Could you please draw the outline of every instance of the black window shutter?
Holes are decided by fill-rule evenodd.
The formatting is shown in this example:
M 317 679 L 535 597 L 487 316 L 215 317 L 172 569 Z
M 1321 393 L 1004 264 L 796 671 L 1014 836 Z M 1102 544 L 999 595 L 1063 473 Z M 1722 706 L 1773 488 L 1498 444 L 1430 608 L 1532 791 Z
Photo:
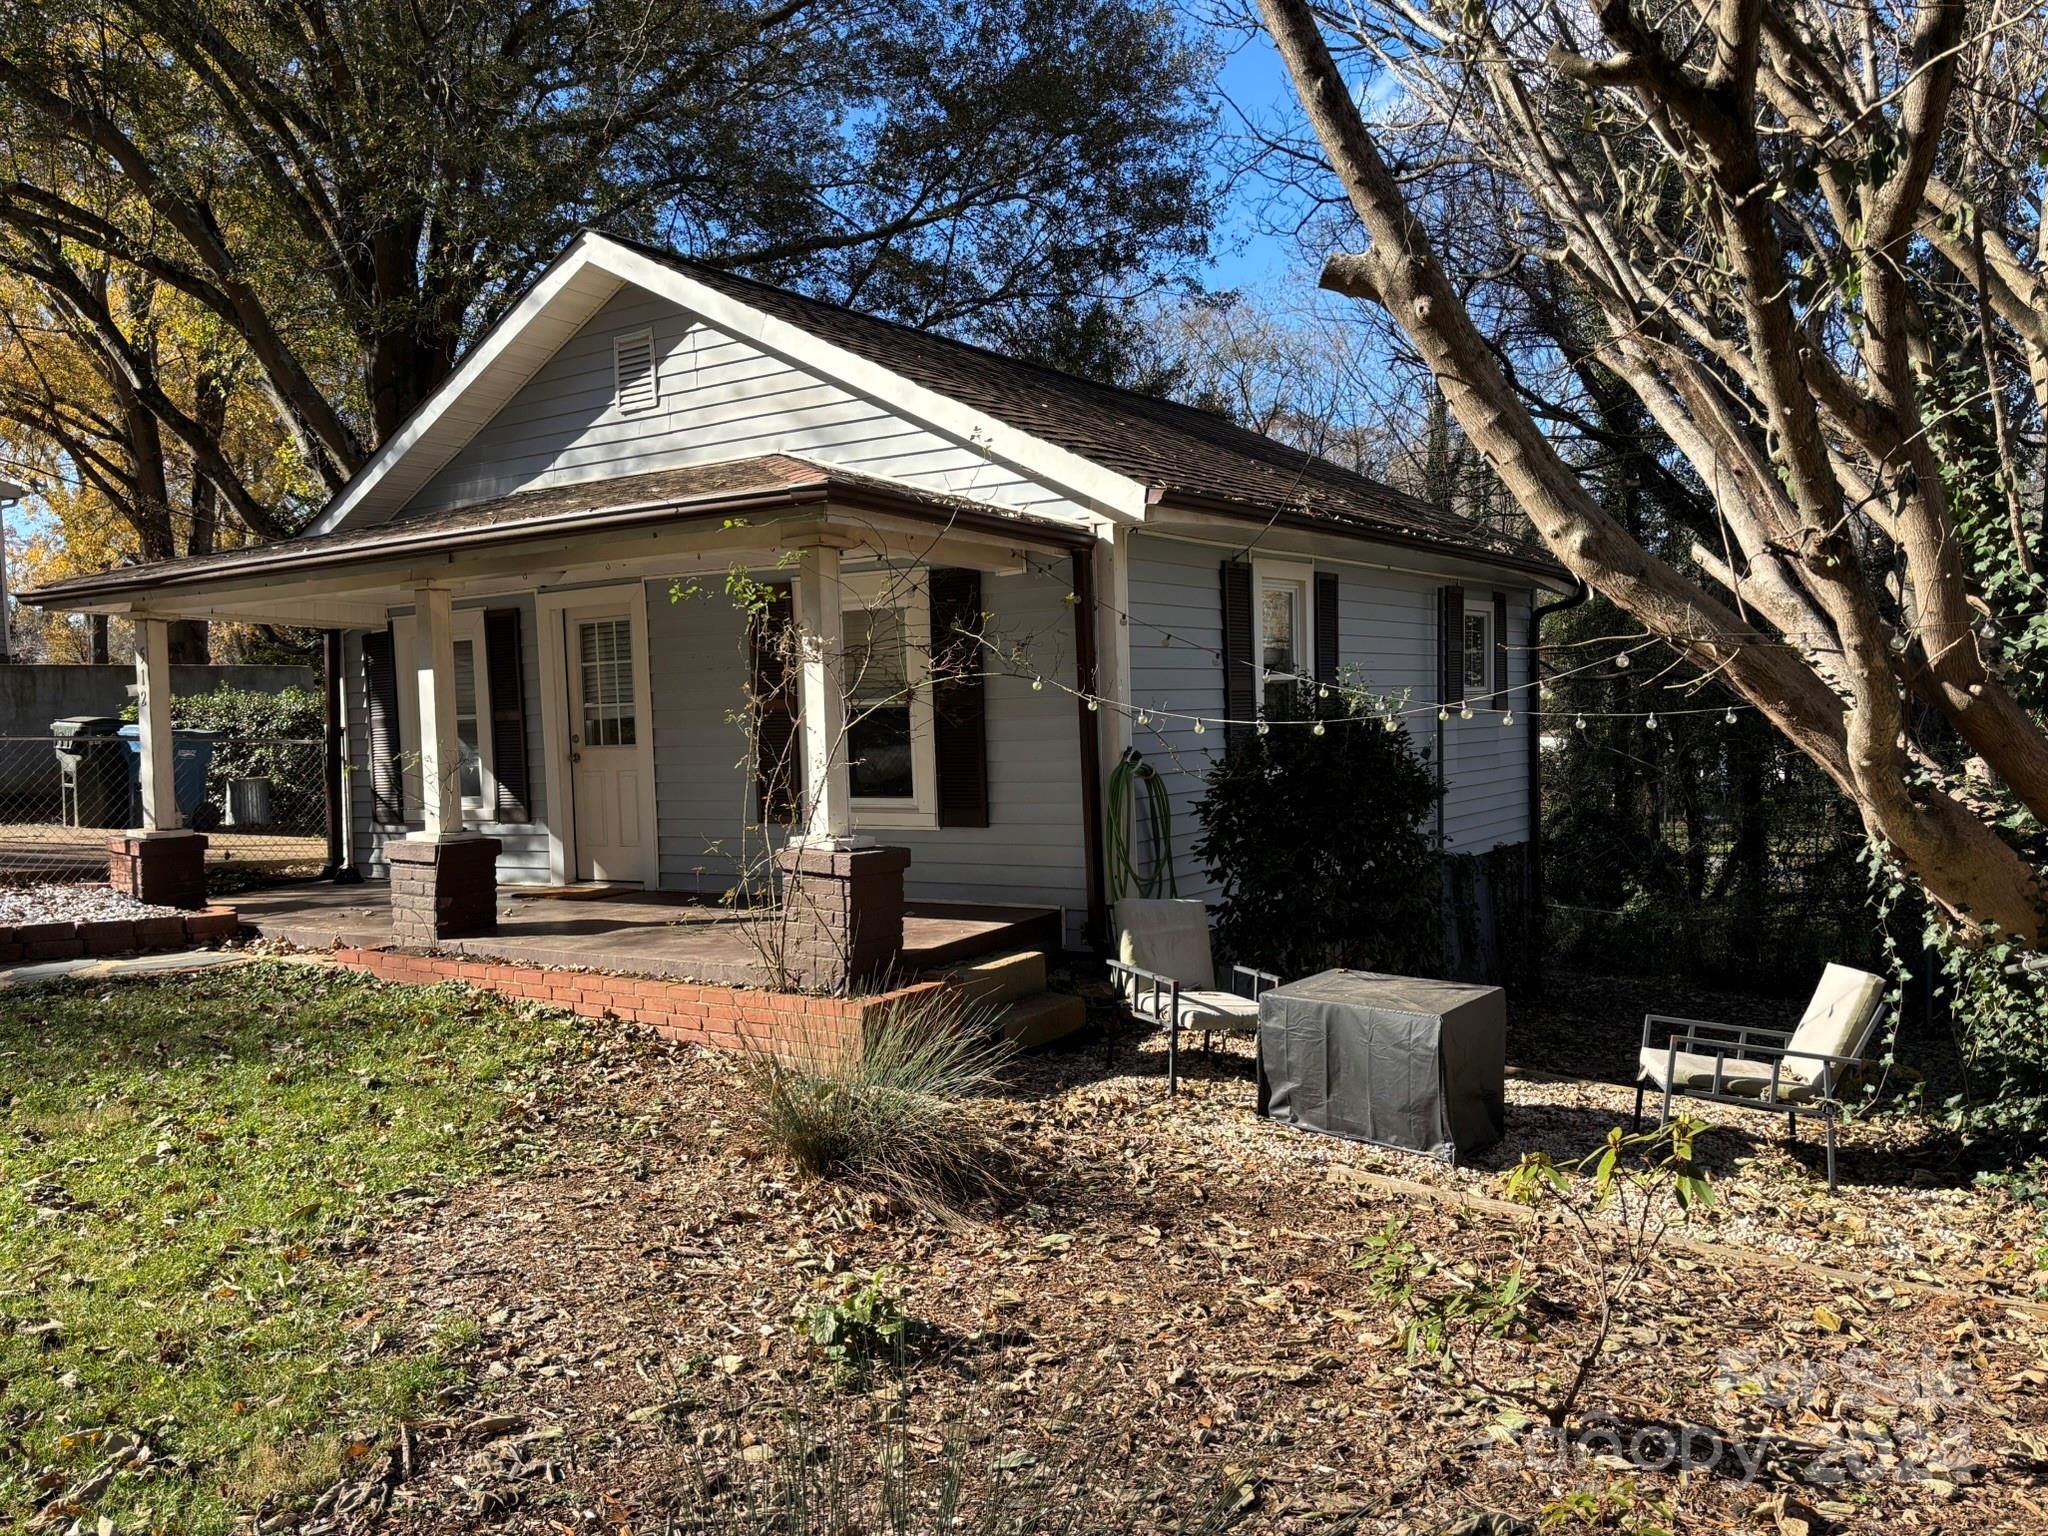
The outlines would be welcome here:
M 400 700 L 392 631 L 388 629 L 364 632 L 362 646 L 368 725 L 368 750 L 373 819 L 381 826 L 405 825 Z
M 521 641 L 521 617 L 518 608 L 487 610 L 484 616 L 486 671 L 491 712 L 490 733 L 495 791 L 495 820 L 500 823 L 525 823 L 531 820 Z
M 972 569 L 940 568 L 929 571 L 932 684 L 938 823 L 942 827 L 987 827 L 990 821 L 986 739 L 986 686 L 983 648 L 978 638 L 982 617 L 981 573 Z
M 1457 586 L 1446 586 L 1439 589 L 1440 704 L 1460 703 L 1464 697 L 1464 590 Z
M 1253 719 L 1258 711 L 1256 642 L 1252 568 L 1242 561 L 1224 561 L 1221 566 L 1221 611 L 1225 718 L 1241 722 Z
M 1497 591 L 1493 595 L 1493 701 L 1496 707 L 1505 707 L 1509 701 L 1507 623 L 1507 594 Z
M 750 628 L 750 686 L 756 717 L 755 804 L 760 823 L 786 822 L 795 817 L 802 769 L 796 754 L 797 718 L 794 669 L 790 664 L 788 639 L 793 622 L 793 592 L 785 585 L 770 588 L 764 607 L 753 618 Z
M 1315 639 L 1315 675 L 1319 683 L 1334 683 L 1338 680 L 1339 664 L 1339 578 L 1335 572 L 1317 572 L 1314 577 Z

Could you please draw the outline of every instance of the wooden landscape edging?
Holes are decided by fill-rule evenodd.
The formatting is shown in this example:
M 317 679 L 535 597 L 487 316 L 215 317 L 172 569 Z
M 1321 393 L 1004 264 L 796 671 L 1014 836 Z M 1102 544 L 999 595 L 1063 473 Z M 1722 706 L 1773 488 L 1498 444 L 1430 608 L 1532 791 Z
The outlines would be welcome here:
M 1746 1266 L 1804 1273 L 1841 1285 L 1856 1287 L 1882 1287 L 1932 1298 L 2001 1306 L 2038 1320 L 2048 1321 L 2048 1305 L 1990 1293 L 1965 1291 L 1943 1285 L 1830 1265 L 1777 1253 L 1683 1236 L 1667 1236 L 1665 1244 L 1726 1266 Z M 1393 1193 L 1533 1223 L 1537 1214 L 1529 1207 L 1455 1187 L 1440 1186 L 1331 1163 L 1330 1168 L 1338 1178 Z

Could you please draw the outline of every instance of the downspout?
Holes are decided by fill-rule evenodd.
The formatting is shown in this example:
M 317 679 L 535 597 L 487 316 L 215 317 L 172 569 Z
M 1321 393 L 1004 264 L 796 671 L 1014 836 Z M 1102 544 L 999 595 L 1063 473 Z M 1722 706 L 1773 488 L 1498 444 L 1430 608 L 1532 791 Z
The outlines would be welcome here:
M 1077 700 L 1087 909 L 1086 943 L 1094 948 L 1106 947 L 1108 927 L 1104 835 L 1104 785 L 1101 766 L 1099 709 L 1089 708 L 1098 684 L 1096 625 L 1097 621 L 1092 550 L 1076 549 L 1071 556 L 1073 576 L 1076 671 L 1076 687 L 1082 697 Z
M 344 830 L 346 810 L 343 804 L 344 780 L 342 769 L 342 703 L 343 633 L 332 628 L 322 632 L 324 672 L 322 777 L 326 808 L 326 863 L 323 878 L 341 880 L 347 861 Z
M 1543 667 L 1541 641 L 1543 619 L 1585 604 L 1592 595 L 1590 587 L 1574 578 L 1574 591 L 1551 602 L 1531 604 L 1528 639 L 1530 661 L 1526 717 L 1529 736 L 1527 757 L 1529 834 L 1528 841 L 1530 916 L 1536 941 L 1531 944 L 1533 990 L 1540 993 L 1542 986 L 1540 959 L 1544 952 L 1541 937 L 1548 927 L 1545 909 L 1541 833 L 1542 791 L 1541 752 L 1541 681 Z

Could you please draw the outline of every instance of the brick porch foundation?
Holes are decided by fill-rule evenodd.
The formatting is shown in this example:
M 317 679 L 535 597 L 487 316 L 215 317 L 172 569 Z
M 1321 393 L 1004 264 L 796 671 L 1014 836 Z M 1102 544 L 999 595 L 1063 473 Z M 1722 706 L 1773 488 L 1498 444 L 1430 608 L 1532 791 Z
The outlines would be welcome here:
M 340 948 L 331 957 L 343 967 L 389 981 L 412 985 L 457 981 L 514 999 L 544 1003 L 593 1018 L 610 1015 L 648 1027 L 664 1039 L 719 1049 L 770 1054 L 786 1061 L 819 1063 L 858 1057 L 875 1019 L 908 999 L 941 988 L 944 982 L 925 982 L 868 997 L 824 997 L 656 979 L 556 970 L 376 949 Z
M 467 837 L 445 841 L 409 838 L 388 843 L 384 852 L 390 869 L 390 904 L 394 940 L 402 945 L 430 947 L 441 940 L 485 934 L 496 928 L 496 861 L 502 844 L 491 838 Z
M 196 911 L 207 907 L 205 864 L 206 837 L 196 833 L 179 831 L 150 833 L 124 832 L 109 838 L 109 886 L 116 891 L 148 904 Z
M 900 960 L 903 945 L 904 873 L 911 860 L 909 849 L 887 846 L 851 849 L 787 848 L 776 856 L 783 879 L 780 930 L 785 949 L 784 966 L 794 982 L 818 991 L 841 991 L 885 973 Z

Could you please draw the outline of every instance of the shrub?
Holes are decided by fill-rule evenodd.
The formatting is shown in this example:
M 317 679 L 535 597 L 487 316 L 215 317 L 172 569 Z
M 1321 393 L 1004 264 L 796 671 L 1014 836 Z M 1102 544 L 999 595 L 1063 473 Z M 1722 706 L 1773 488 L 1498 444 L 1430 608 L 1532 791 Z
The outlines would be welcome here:
M 174 728 L 215 730 L 223 733 L 214 745 L 207 787 L 209 800 L 220 802 L 228 781 L 239 778 L 269 778 L 286 784 L 305 774 L 308 760 L 303 744 L 322 741 L 325 721 L 324 698 L 317 689 L 292 687 L 273 693 L 235 689 L 223 684 L 210 692 L 173 698 L 171 711 Z M 137 716 L 132 702 L 122 716 L 131 723 Z
M 1385 719 L 1346 690 L 1301 688 L 1274 712 L 1288 719 L 1315 718 L 1325 725 L 1322 736 L 1303 726 L 1277 727 L 1265 735 L 1236 730 L 1198 808 L 1203 833 L 1194 850 L 1222 891 L 1213 924 L 1222 957 L 1294 977 L 1334 967 L 1404 971 L 1429 970 L 1441 949 L 1433 837 L 1426 824 L 1439 790 L 1404 729 L 1386 730 Z
M 831 1059 L 824 1066 L 759 1057 L 748 1061 L 753 1115 L 763 1139 L 809 1177 L 852 1180 L 913 1200 L 955 1200 L 993 1192 L 1001 1185 L 1005 1162 L 998 1145 L 966 1102 L 990 1089 L 1008 1052 L 987 1021 L 950 990 L 936 989 L 915 994 L 884 1010 L 871 1024 L 865 1049 L 856 1060 Z

